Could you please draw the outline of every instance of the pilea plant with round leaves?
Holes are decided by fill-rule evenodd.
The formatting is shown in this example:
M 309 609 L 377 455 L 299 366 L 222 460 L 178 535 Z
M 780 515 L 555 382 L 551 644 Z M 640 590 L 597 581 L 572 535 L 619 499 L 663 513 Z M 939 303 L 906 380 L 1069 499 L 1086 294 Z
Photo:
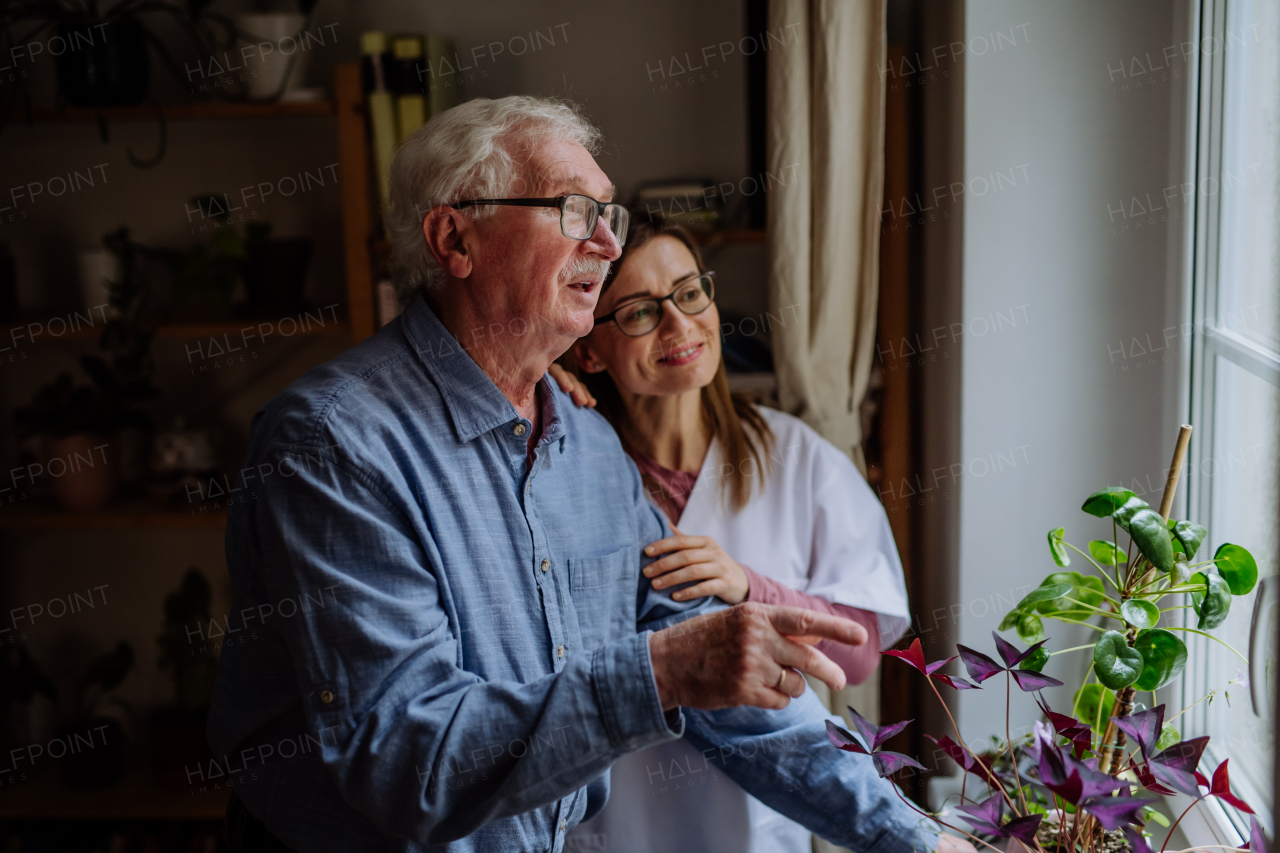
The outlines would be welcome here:
M 1072 552 L 1086 560 L 1088 572 L 1056 571 L 1021 600 L 999 625 L 1001 631 L 1014 630 L 1030 647 L 1022 650 L 993 631 L 995 649 L 1003 663 L 972 648 L 957 646 L 968 679 L 941 671 L 956 657 L 927 663 L 918 638 L 908 649 L 883 652 L 908 664 L 922 675 L 949 717 L 955 737 L 928 738 L 961 767 L 963 783 L 956 815 L 921 814 L 991 850 L 1016 841 L 1039 853 L 1151 853 L 1149 822 L 1168 827 L 1163 853 L 1182 819 L 1198 801 L 1211 797 L 1252 816 L 1252 808 L 1231 791 L 1226 759 L 1207 777 L 1199 768 L 1208 737 L 1183 740 L 1161 704 L 1149 710 L 1134 704 L 1135 690 L 1154 691 L 1180 677 L 1189 653 L 1179 634 L 1194 633 L 1222 643 L 1209 632 L 1226 621 L 1233 597 L 1248 594 L 1257 583 L 1257 563 L 1244 547 L 1222 544 L 1210 560 L 1195 560 L 1208 531 L 1192 521 L 1167 520 L 1129 490 L 1108 488 L 1090 495 L 1081 509 L 1110 523 L 1111 538 L 1089 541 L 1086 552 L 1067 541 L 1063 527 L 1049 532 L 1048 541 L 1053 561 L 1064 570 L 1072 565 Z M 1029 736 L 1010 737 L 1008 711 L 1011 691 L 1034 692 L 1064 683 L 1040 672 L 1053 653 L 1092 651 L 1089 673 L 1075 693 L 1071 714 L 1056 713 L 1040 695 L 1036 698 L 1045 716 Z M 980 689 L 993 677 L 1004 682 L 1006 693 L 1006 736 L 976 750 L 965 742 L 938 684 L 956 690 Z M 880 748 L 911 721 L 876 727 L 849 708 L 857 734 L 828 722 L 829 739 L 836 748 L 866 757 L 882 777 L 922 766 L 910 757 Z M 1100 634 L 1089 644 L 1050 652 L 1043 628 L 1046 618 L 1086 626 Z M 1144 792 L 1188 795 L 1193 802 L 1172 824 Z M 1255 818 L 1247 848 L 1252 853 L 1269 852 L 1267 841 Z M 1195 613 L 1194 627 L 1183 625 L 1179 613 Z M 977 779 L 971 797 L 968 777 Z

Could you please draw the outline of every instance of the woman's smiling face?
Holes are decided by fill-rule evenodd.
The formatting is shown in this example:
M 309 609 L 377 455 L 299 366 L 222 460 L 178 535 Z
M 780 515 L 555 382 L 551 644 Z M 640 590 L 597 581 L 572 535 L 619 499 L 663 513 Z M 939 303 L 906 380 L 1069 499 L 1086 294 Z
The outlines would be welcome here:
M 624 396 L 667 396 L 700 389 L 711 382 L 720 364 L 719 314 L 714 303 L 697 315 L 685 315 L 669 300 L 661 303 L 662 318 L 654 331 L 635 337 L 628 336 L 613 322 L 601 324 L 579 342 L 576 354 L 580 365 L 589 372 L 607 371 Z M 677 238 L 661 234 L 628 254 L 611 286 L 601 298 L 594 314 L 598 319 L 638 299 L 664 297 L 699 272 L 693 253 Z

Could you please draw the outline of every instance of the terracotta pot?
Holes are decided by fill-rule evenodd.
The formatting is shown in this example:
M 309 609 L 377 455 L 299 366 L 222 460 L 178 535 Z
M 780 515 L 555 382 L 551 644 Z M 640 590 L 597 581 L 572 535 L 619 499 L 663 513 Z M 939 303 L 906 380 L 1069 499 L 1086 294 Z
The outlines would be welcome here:
M 94 434 L 77 434 L 64 437 L 44 436 L 44 476 L 48 477 L 58 502 L 66 509 L 74 511 L 89 511 L 101 509 L 108 503 L 114 494 L 117 483 L 117 469 L 114 445 L 108 437 Z

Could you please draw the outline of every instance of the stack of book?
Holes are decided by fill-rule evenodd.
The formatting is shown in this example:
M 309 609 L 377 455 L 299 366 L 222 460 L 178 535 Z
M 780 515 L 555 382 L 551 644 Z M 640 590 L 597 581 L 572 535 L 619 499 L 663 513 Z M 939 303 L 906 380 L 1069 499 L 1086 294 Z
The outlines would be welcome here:
M 640 220 L 649 219 L 677 223 L 693 230 L 705 231 L 716 228 L 722 216 L 722 200 L 718 193 L 715 183 L 707 179 L 677 179 L 646 182 L 638 188 L 630 206 Z
M 434 116 L 460 102 L 460 80 L 446 70 L 455 68 L 457 57 L 452 39 L 443 36 L 410 34 L 392 35 L 377 30 L 362 34 L 361 41 L 364 92 L 380 200 L 384 211 L 389 199 L 389 172 L 391 161 L 400 144 Z

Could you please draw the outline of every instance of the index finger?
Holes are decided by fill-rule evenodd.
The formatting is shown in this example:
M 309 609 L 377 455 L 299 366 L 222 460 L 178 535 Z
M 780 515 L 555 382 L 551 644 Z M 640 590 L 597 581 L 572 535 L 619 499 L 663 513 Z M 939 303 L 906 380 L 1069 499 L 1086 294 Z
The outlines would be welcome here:
M 687 536 L 682 534 L 665 538 L 649 544 L 644 550 L 645 556 L 654 556 L 674 551 L 702 547 L 702 537 Z
M 790 606 L 770 606 L 768 616 L 773 626 L 779 633 L 794 639 L 801 638 L 829 639 L 855 646 L 864 644 L 868 638 L 866 629 L 855 621 L 832 615 Z

